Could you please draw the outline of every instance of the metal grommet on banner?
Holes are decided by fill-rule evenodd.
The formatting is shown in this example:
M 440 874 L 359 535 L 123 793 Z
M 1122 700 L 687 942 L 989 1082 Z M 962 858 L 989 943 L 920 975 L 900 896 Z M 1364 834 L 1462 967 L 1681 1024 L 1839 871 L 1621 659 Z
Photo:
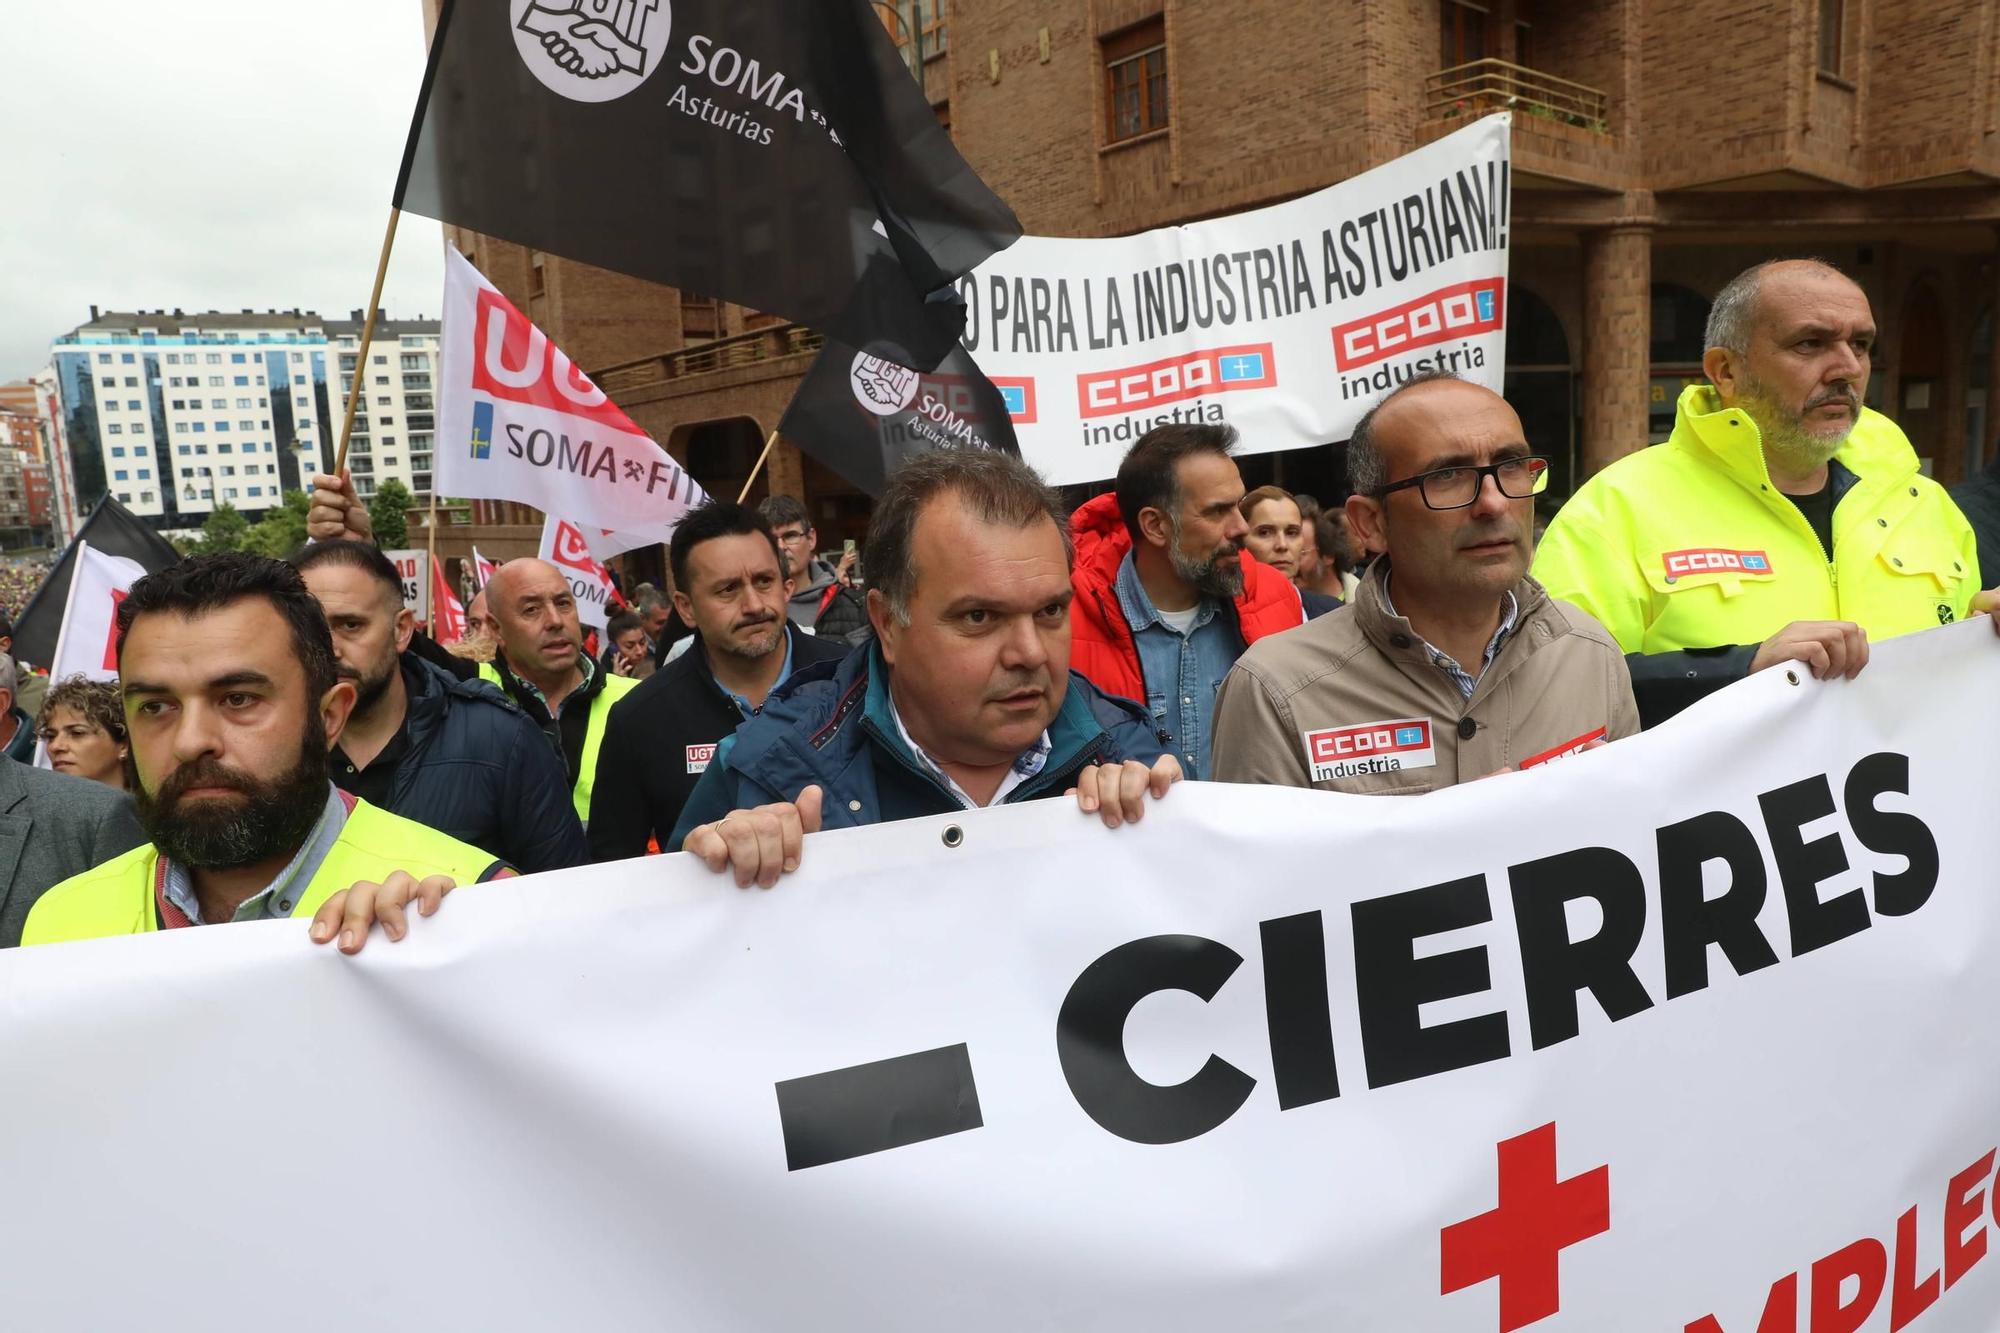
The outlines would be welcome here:
M 1798 673 L 1794 670 L 1787 670 L 1786 675 L 1789 682 L 1795 686 L 1801 683 Z
M 956 824 L 952 824 L 945 827 L 942 833 L 941 838 L 944 846 L 951 849 L 961 846 L 964 840 L 964 832 L 961 826 Z

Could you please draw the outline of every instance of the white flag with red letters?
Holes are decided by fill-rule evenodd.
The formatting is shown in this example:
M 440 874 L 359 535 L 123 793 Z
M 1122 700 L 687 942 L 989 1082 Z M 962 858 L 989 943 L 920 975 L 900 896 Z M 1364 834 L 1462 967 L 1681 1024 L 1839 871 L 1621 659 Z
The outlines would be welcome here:
M 79 539 L 71 588 L 49 678 L 57 682 L 79 673 L 93 680 L 114 680 L 118 674 L 116 651 L 116 611 L 133 585 L 148 572 L 136 561 L 98 551 Z
M 570 582 L 581 624 L 602 630 L 607 626 L 612 606 L 618 599 L 608 571 L 593 555 L 584 531 L 577 524 L 549 515 L 545 520 L 538 556 L 552 565 Z
M 643 431 L 549 339 L 453 248 L 447 247 L 435 485 L 454 496 L 516 501 L 568 517 L 591 531 L 589 546 L 601 559 L 641 545 L 666 542 L 681 516 L 707 496 L 670 454 Z

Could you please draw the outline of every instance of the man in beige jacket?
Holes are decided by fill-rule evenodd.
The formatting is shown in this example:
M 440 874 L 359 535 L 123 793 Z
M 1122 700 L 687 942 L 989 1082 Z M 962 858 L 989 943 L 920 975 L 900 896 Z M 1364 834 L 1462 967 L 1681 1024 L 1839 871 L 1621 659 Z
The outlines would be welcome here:
M 1352 793 L 1415 794 L 1561 758 L 1638 732 L 1639 720 L 1623 653 L 1601 625 L 1573 606 L 1552 600 L 1526 573 L 1532 556 L 1534 496 L 1547 486 L 1548 460 L 1532 454 L 1517 416 L 1497 393 L 1448 375 L 1430 373 L 1401 385 L 1361 420 L 1348 447 L 1353 492 L 1345 511 L 1358 540 L 1388 554 L 1374 563 L 1349 606 L 1250 646 L 1224 681 L 1215 707 L 1214 777 L 1221 781 L 1305 786 Z

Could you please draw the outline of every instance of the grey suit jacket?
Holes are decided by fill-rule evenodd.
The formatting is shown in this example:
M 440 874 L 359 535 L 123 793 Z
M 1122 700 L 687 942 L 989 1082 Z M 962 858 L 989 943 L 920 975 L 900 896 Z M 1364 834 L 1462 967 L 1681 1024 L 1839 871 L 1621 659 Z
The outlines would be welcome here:
M 54 885 L 146 842 L 130 795 L 98 783 L 0 758 L 0 948 L 18 945 L 28 912 L 41 895 Z

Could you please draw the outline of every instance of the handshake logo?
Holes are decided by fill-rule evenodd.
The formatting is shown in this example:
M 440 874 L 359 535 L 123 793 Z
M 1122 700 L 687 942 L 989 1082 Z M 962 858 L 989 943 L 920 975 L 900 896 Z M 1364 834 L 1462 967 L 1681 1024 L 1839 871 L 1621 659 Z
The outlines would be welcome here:
M 547 88 L 573 100 L 589 102 L 610 101 L 636 89 L 660 62 L 670 38 L 671 18 L 667 0 L 511 0 L 511 14 L 516 45 L 526 65 Z
M 889 361 L 859 352 L 851 366 L 850 381 L 857 400 L 866 410 L 878 416 L 887 417 L 902 411 L 914 401 L 918 391 L 920 378 L 918 372 Z

